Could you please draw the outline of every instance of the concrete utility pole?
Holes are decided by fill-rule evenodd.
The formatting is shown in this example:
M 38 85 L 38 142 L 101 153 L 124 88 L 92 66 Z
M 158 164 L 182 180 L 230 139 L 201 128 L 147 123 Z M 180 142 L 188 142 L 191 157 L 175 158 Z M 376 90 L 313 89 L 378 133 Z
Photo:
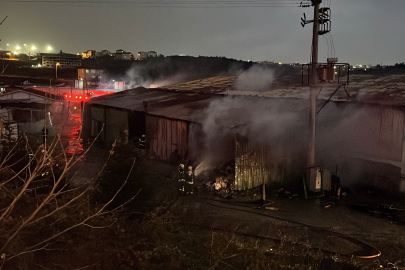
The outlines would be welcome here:
M 311 61 L 310 82 L 310 100 L 309 123 L 309 140 L 308 163 L 308 167 L 315 167 L 315 142 L 316 120 L 316 103 L 318 88 L 318 74 L 317 70 L 318 58 L 318 41 L 319 33 L 318 35 L 319 27 L 319 7 L 323 0 L 311 0 L 314 7 L 313 31 L 312 46 L 312 57 Z

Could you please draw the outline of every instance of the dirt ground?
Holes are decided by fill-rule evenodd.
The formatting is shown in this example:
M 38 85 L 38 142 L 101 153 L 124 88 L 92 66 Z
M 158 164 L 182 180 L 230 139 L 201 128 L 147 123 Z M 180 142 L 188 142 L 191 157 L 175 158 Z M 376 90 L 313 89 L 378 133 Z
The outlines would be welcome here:
M 132 163 L 135 158 L 135 165 L 124 188 L 110 207 L 115 208 L 133 198 L 129 203 L 108 215 L 93 220 L 89 226 L 81 226 L 57 238 L 44 248 L 17 257 L 5 263 L 1 269 L 187 269 L 405 269 L 405 231 L 403 213 L 405 206 L 401 197 L 387 197 L 372 193 L 345 196 L 339 200 L 326 198 L 308 199 L 292 196 L 287 190 L 269 189 L 267 200 L 263 203 L 259 197 L 259 190 L 240 192 L 228 199 L 217 196 L 207 187 L 207 177 L 197 177 L 194 195 L 179 195 L 176 175 L 177 164 L 164 163 L 151 158 L 139 157 L 132 146 L 125 146 L 116 148 L 101 177 L 98 190 L 94 192 L 88 203 L 95 205 L 108 201 L 127 178 Z M 109 147 L 94 147 L 81 162 L 77 170 L 85 170 L 81 177 L 89 177 L 99 171 L 102 160 L 108 156 Z M 79 206 L 71 215 L 80 215 L 84 206 Z M 50 233 L 45 226 L 39 233 Z

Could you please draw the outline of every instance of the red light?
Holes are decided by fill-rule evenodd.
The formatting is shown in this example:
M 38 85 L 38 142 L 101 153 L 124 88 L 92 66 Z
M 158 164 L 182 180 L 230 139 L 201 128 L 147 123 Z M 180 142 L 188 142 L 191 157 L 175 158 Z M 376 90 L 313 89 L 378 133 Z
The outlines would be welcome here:
M 78 97 L 79 96 L 75 96 L 76 100 Z
M 71 96 L 70 94 L 69 98 L 73 97 Z
M 88 98 L 89 97 L 85 97 L 86 101 Z
M 65 95 L 66 99 L 68 96 L 69 95 Z
M 82 99 L 82 96 L 79 96 L 79 99 Z

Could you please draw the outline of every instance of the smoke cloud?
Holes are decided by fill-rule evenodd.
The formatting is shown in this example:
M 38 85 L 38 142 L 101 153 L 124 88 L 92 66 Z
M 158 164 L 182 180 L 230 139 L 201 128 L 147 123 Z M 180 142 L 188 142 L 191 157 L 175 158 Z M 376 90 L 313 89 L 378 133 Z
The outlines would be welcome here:
M 255 65 L 247 70 L 239 74 L 235 82 L 235 90 L 242 91 L 251 91 L 260 92 L 269 91 L 274 79 L 274 71 L 267 67 L 263 65 Z
M 400 178 L 402 159 L 402 149 L 404 133 L 405 114 L 401 110 L 387 106 L 367 105 L 356 103 L 335 103 L 331 102 L 318 114 L 317 121 L 316 146 L 316 160 L 317 164 L 335 173 L 338 166 L 342 184 L 351 187 L 373 186 L 381 189 L 398 191 L 400 187 Z M 201 123 L 201 131 L 204 135 L 198 144 L 198 161 L 204 164 L 205 169 L 220 168 L 226 161 L 235 160 L 235 136 L 240 135 L 248 139 L 251 146 L 260 145 L 264 149 L 267 161 L 275 163 L 284 162 L 291 158 L 292 162 L 291 170 L 297 170 L 302 176 L 306 169 L 308 137 L 308 100 L 255 98 L 244 96 L 227 96 L 213 100 L 203 113 L 204 119 Z M 196 142 L 197 138 L 192 138 L 191 142 Z M 197 174 L 202 169 L 198 167 Z M 320 101 L 318 106 L 323 105 Z
M 228 96 L 212 101 L 203 113 L 202 130 L 205 135 L 202 142 L 199 143 L 199 151 L 194 151 L 200 155 L 202 147 L 204 155 L 201 160 L 207 168 L 211 167 L 220 167 L 222 162 L 233 160 L 235 156 L 235 136 L 240 135 L 247 138 L 253 147 L 255 145 L 260 145 L 266 149 L 265 152 L 275 156 L 281 156 L 293 150 L 302 149 L 302 139 L 306 140 L 306 136 L 302 134 L 306 132 L 306 115 L 305 102 L 299 101 L 273 100 L 234 96 Z M 192 143 L 199 140 L 191 139 Z

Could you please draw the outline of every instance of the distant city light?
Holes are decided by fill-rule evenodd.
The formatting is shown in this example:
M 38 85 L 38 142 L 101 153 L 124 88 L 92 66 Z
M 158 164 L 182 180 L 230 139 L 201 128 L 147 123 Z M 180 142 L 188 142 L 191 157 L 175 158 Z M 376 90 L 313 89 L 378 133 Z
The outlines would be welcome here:
M 19 50 L 20 48 L 21 47 L 17 45 L 16 48 L 16 50 Z
M 49 46 L 47 48 L 48 51 L 51 51 L 53 49 L 51 48 L 53 47 Z
M 34 46 L 33 45 L 31 49 L 33 50 L 36 50 L 36 47 Z

